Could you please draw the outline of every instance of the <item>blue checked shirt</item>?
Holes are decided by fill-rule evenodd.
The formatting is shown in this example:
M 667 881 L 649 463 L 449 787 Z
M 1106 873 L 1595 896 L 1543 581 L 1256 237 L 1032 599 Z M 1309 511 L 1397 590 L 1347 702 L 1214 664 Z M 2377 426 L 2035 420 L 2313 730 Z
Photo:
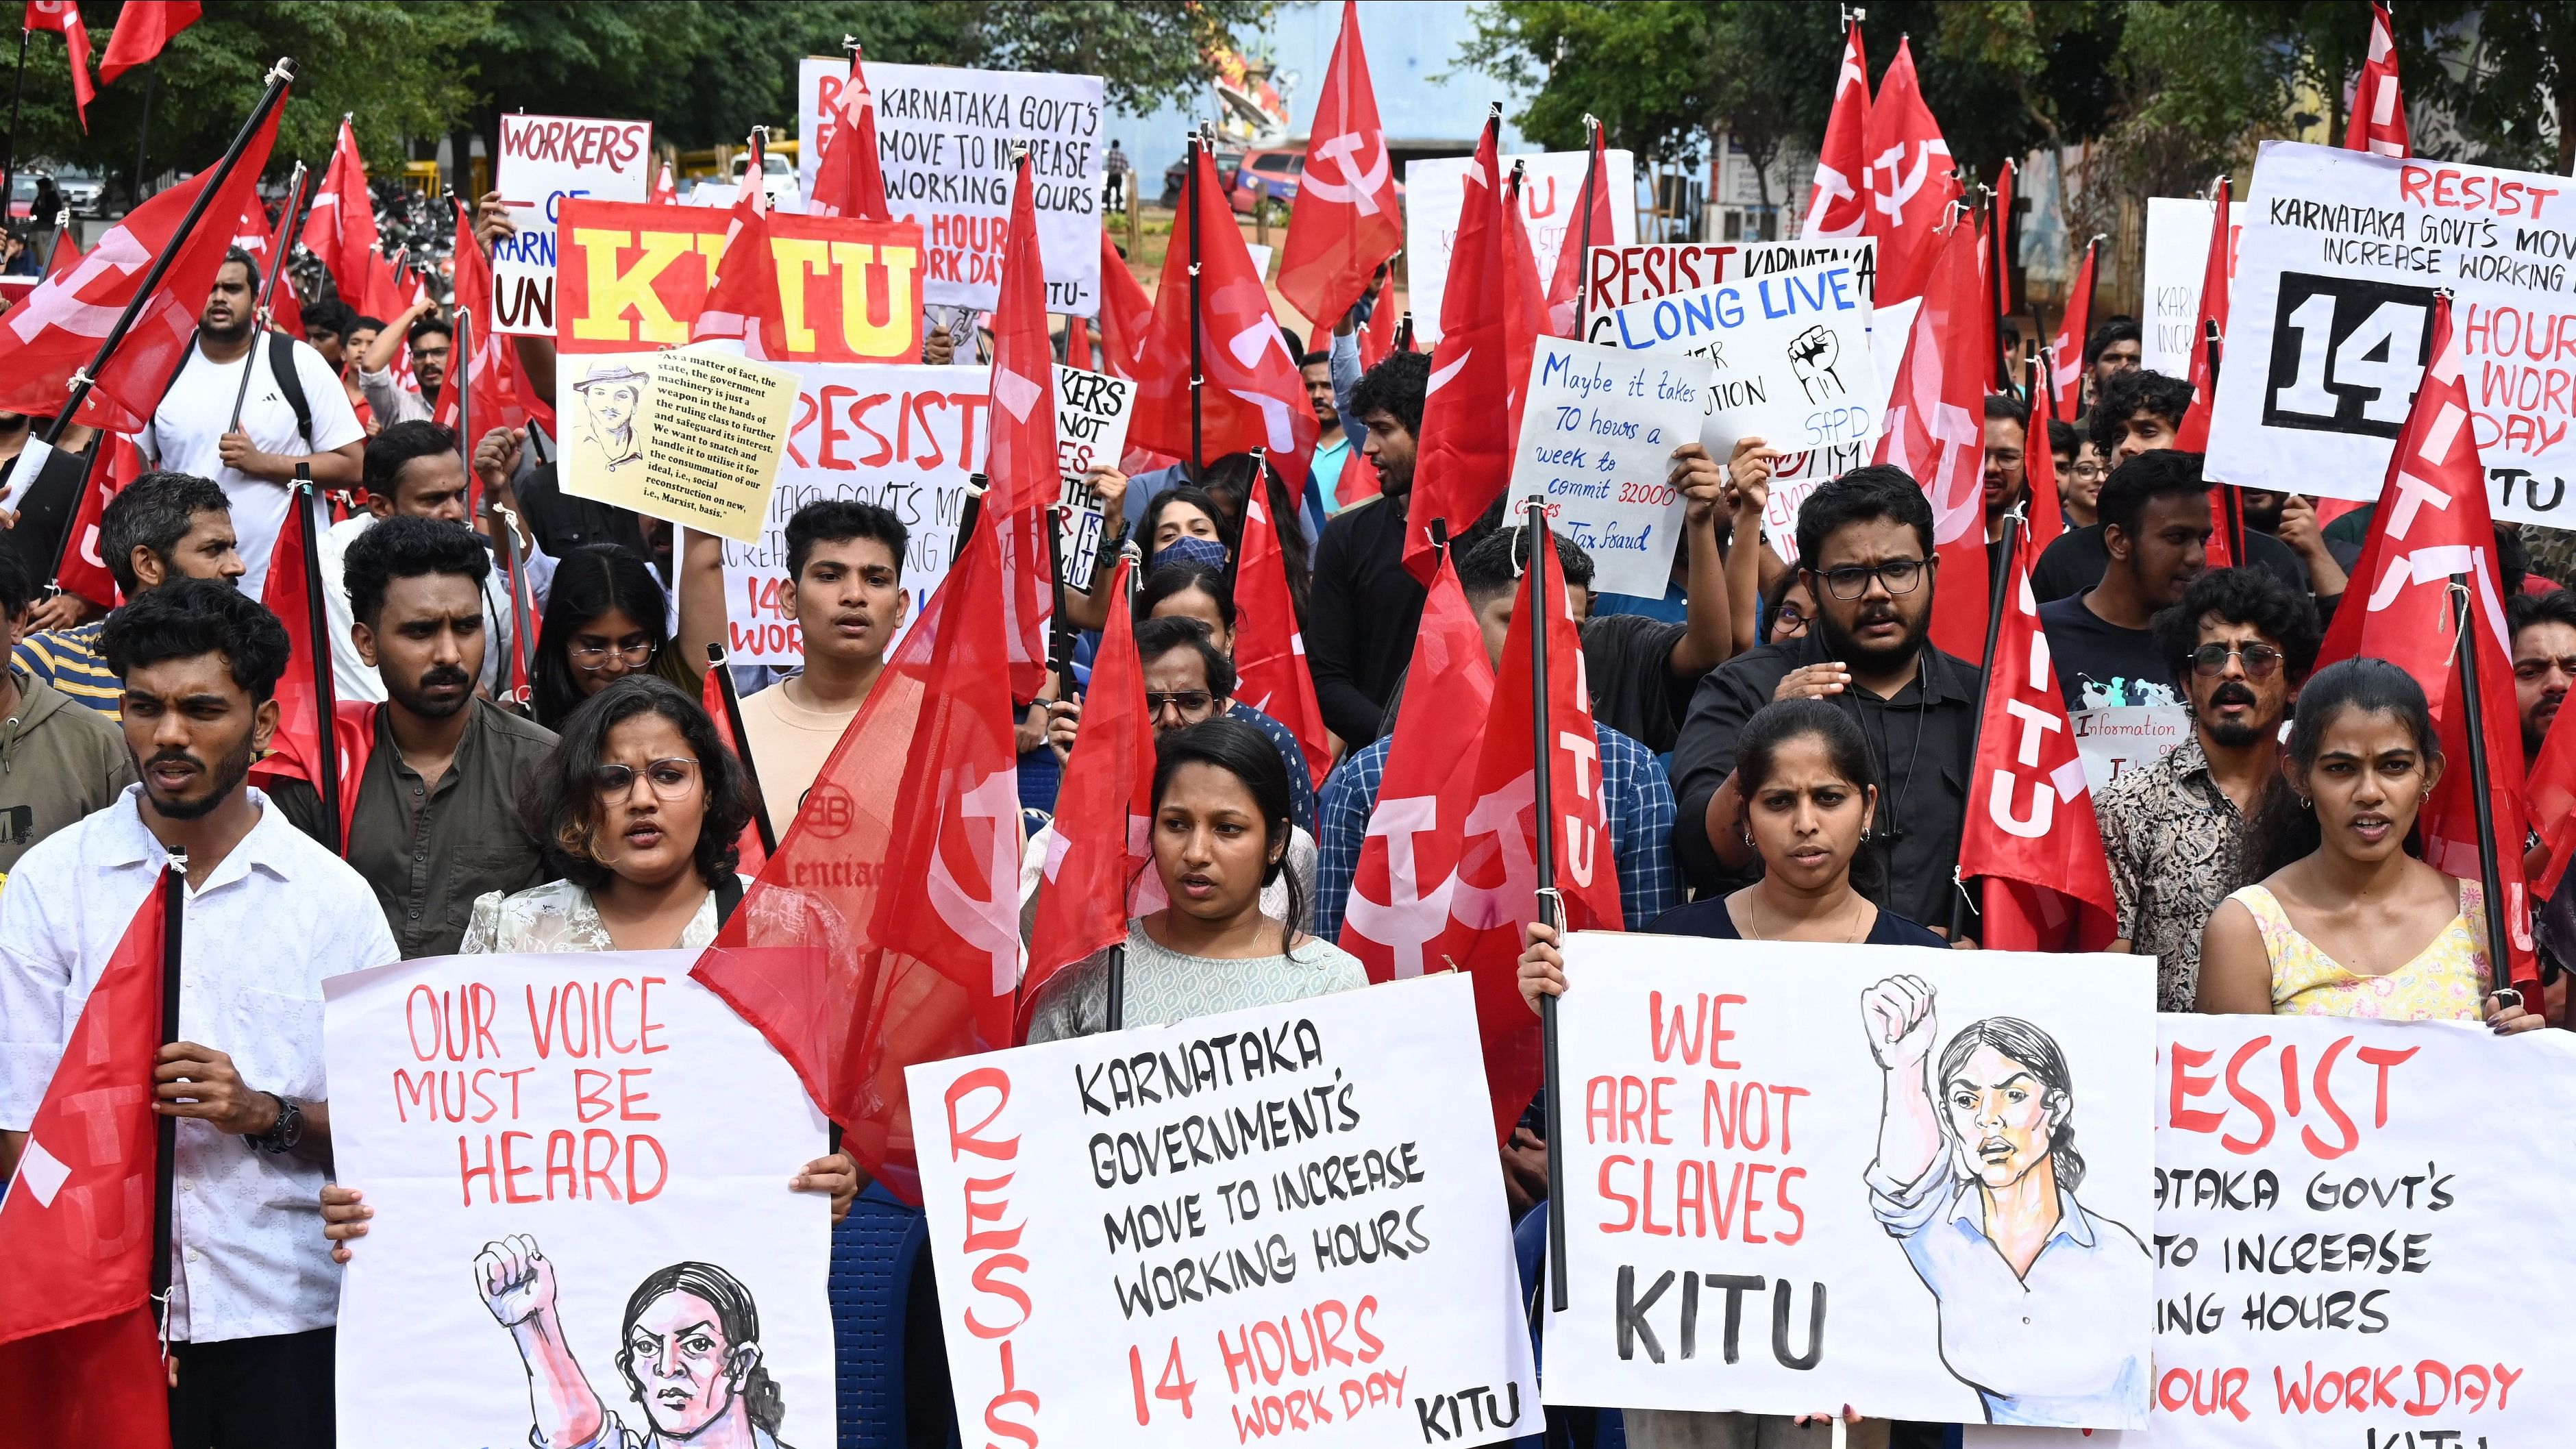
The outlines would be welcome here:
M 1679 876 L 1668 844 L 1677 806 L 1662 762 L 1638 741 L 1596 722 L 1606 820 L 1620 882 L 1623 920 L 1635 930 L 1680 901 Z M 1313 932 L 1322 940 L 1338 942 L 1347 902 L 1380 790 L 1391 733 L 1348 756 L 1326 780 L 1321 800 Z

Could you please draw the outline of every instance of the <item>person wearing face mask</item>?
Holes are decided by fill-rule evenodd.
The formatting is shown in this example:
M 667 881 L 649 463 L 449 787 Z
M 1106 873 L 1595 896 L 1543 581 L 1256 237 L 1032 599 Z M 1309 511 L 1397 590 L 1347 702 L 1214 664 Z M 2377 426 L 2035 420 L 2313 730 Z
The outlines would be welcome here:
M 2302 689 L 2284 769 L 2268 789 L 2251 850 L 2260 880 L 2231 894 L 2212 915 L 2203 934 L 2197 1009 L 2217 1014 L 2359 1016 L 2382 1020 L 2483 1020 L 2499 1034 L 2539 1028 L 2544 1021 L 2501 984 L 2488 954 L 2481 888 L 2407 854 L 2406 841 L 2446 766 L 2422 686 L 2386 659 L 2345 659 L 2317 672 Z
M 1286 867 L 1290 838 L 1287 779 L 1277 752 L 1259 732 L 1236 721 L 1216 717 L 1159 737 L 1151 794 L 1153 867 L 1170 904 L 1128 922 L 1121 1022 L 1131 1029 L 1365 987 L 1368 978 L 1359 960 L 1306 930 L 1306 889 Z M 1108 1029 L 1108 956 L 1105 950 L 1061 970 L 1041 985 L 1030 1010 L 1030 1043 L 1100 1034 Z M 1262 907 L 1265 886 L 1285 883 L 1286 910 L 1275 917 Z
M 2185 695 L 2191 722 L 2189 735 L 2160 757 L 2123 772 L 2097 793 L 2095 811 L 2114 887 L 2119 936 L 2110 946 L 2157 958 L 2159 1010 L 2187 1013 L 2195 1000 L 2202 929 L 2217 906 L 2245 880 L 2246 833 L 2278 769 L 2279 728 L 2317 656 L 2321 635 L 2312 608 L 2276 578 L 2258 569 L 2208 571 L 2192 581 L 2179 604 L 2156 615 L 2153 632 L 2170 676 Z
M 1148 503 L 1138 523 L 1137 537 L 1145 553 L 1147 575 L 1174 563 L 1196 563 L 1222 573 L 1233 553 L 1234 543 L 1223 508 L 1204 488 L 1186 484 L 1157 493 Z

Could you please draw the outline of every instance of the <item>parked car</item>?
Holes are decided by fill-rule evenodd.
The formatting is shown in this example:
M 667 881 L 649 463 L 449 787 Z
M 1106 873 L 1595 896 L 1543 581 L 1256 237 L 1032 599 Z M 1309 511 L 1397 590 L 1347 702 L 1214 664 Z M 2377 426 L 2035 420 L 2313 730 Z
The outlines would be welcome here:
M 41 182 L 47 179 L 47 172 L 21 171 L 12 176 L 7 214 L 11 220 L 25 220 L 32 217 Z M 51 225 L 52 217 L 43 219 L 42 225 Z
M 1229 201 L 1235 213 L 1254 216 L 1259 208 L 1269 203 L 1272 223 L 1284 224 L 1293 205 L 1306 160 L 1304 150 L 1271 149 L 1243 152 L 1229 188 Z
M 99 173 L 83 169 L 71 168 L 58 172 L 56 180 L 65 204 L 76 217 L 98 217 L 103 215 L 105 180 Z
M 799 180 L 794 162 L 784 154 L 774 151 L 763 151 L 763 189 L 771 206 L 796 207 L 800 197 Z M 748 151 L 735 157 L 731 164 L 730 173 L 736 194 L 748 169 L 750 156 Z

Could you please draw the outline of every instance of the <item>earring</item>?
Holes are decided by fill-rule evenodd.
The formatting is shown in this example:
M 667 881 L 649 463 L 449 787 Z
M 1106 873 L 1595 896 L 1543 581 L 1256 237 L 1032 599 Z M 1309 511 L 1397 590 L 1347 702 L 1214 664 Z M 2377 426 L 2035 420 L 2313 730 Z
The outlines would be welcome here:
M 1754 843 L 1751 837 L 1748 827 L 1739 826 L 1739 835 L 1742 842 L 1748 848 L 1752 847 Z
M 2301 796 L 2299 802 L 2303 811 L 2313 809 L 2313 800 L 2309 797 Z
M 1860 838 L 1861 842 L 1867 842 L 1872 838 L 1874 827 L 1866 825 L 1861 833 Z

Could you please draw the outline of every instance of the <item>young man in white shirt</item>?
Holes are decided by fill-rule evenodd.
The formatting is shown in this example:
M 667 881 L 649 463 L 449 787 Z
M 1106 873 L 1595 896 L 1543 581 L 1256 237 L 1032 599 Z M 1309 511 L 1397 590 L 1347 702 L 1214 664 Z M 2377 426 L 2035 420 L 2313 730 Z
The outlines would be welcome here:
M 881 676 L 887 650 L 907 617 L 910 600 L 900 581 L 909 530 L 884 507 L 847 500 L 823 500 L 800 507 L 785 527 L 790 577 L 781 599 L 800 627 L 804 662 L 801 671 L 743 699 L 740 713 L 772 827 L 782 838 L 827 758 Z
M 309 464 L 317 491 L 358 485 L 364 434 L 340 380 L 314 348 L 299 340 L 255 329 L 258 271 L 248 254 L 235 247 L 220 267 L 200 323 L 196 346 L 186 355 L 140 438 L 141 447 L 159 468 L 213 479 L 228 494 L 246 572 L 241 586 L 252 599 L 261 598 L 271 550 L 288 516 L 288 498 L 298 464 Z M 282 365 L 290 372 L 301 395 L 301 413 L 281 380 Z M 244 368 L 251 369 L 247 393 L 242 387 Z M 239 398 L 239 425 L 232 423 Z
M 467 476 L 454 430 L 425 420 L 394 423 L 364 443 L 363 468 L 366 509 L 332 526 L 321 535 L 318 560 L 328 618 L 336 699 L 383 703 L 388 696 L 378 670 L 364 659 L 353 640 L 351 601 L 344 584 L 346 555 L 352 543 L 382 519 L 398 516 L 429 518 L 469 530 Z M 510 657 L 516 641 L 507 559 L 498 558 L 479 586 L 485 605 L 485 636 L 490 646 L 483 650 L 476 683 L 494 699 L 505 697 L 511 682 Z M 537 559 L 530 555 L 532 619 L 545 599 Z
M 349 867 L 296 829 L 245 777 L 279 720 L 273 691 L 290 648 L 283 627 L 251 597 L 218 581 L 187 579 L 151 591 L 113 614 L 103 630 L 102 650 L 124 684 L 122 735 L 143 779 L 117 802 L 46 839 L 19 860 L 0 925 L 0 1174 L 11 1170 L 88 994 L 178 849 L 187 852 L 178 1040 L 159 1049 L 154 1108 L 177 1121 L 169 1331 L 177 1372 L 169 1407 L 174 1444 L 327 1449 L 333 1442 L 333 1336 L 340 1279 L 312 1209 L 325 1182 L 331 1138 L 322 1042 L 322 981 L 399 958 L 369 886 Z

